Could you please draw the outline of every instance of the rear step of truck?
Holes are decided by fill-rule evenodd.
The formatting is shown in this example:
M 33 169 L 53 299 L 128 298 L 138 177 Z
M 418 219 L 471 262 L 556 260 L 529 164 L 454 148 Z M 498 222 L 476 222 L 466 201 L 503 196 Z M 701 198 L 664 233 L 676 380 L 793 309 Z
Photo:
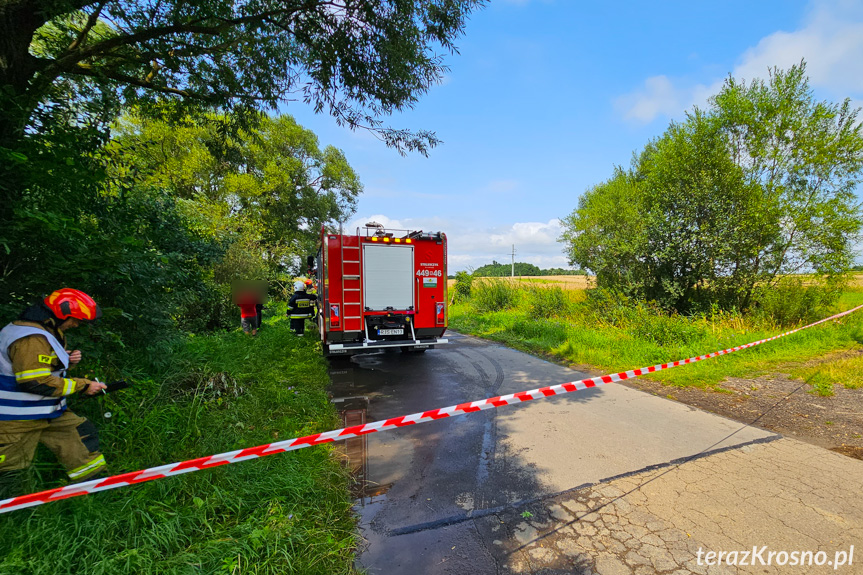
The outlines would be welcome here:
M 407 347 L 415 349 L 429 349 L 436 345 L 449 343 L 447 338 L 433 338 L 429 339 L 403 340 L 367 340 L 363 342 L 341 343 L 332 343 L 327 346 L 329 354 L 338 354 L 347 353 L 352 350 L 357 350 L 381 348 L 396 347 Z

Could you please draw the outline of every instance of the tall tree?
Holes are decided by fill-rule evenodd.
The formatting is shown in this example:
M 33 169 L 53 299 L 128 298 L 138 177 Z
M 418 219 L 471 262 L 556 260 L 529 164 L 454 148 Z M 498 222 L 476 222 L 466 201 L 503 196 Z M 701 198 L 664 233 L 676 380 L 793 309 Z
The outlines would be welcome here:
M 766 204 L 761 189 L 746 178 L 743 169 L 733 161 L 718 123 L 697 109 L 682 124 L 672 124 L 663 136 L 647 146 L 636 165 L 636 178 L 641 189 L 643 208 L 638 218 L 643 220 L 644 235 L 640 260 L 644 267 L 639 288 L 642 295 L 679 311 L 689 311 L 692 306 L 714 301 L 727 305 L 745 305 L 745 295 L 761 277 L 752 262 L 759 258 L 760 249 L 775 240 L 778 222 L 776 210 Z
M 211 115 L 205 118 L 175 124 L 129 116 L 119 124 L 114 145 L 118 157 L 126 158 L 121 169 L 134 171 L 142 183 L 167 191 L 179 199 L 182 209 L 199 233 L 220 240 L 238 241 L 248 249 L 257 246 L 258 253 L 249 254 L 257 260 L 264 259 L 274 274 L 292 257 L 305 255 L 315 242 L 321 226 L 329 221 L 344 221 L 354 213 L 357 198 L 363 189 L 360 180 L 341 151 L 331 146 L 321 149 L 315 134 L 299 125 L 289 116 L 261 117 L 256 124 L 228 136 L 223 128 L 232 120 L 224 115 Z
M 682 312 L 714 305 L 742 308 L 750 307 L 756 286 L 772 286 L 786 274 L 815 273 L 829 283 L 840 280 L 853 261 L 853 248 L 861 228 L 860 209 L 853 192 L 863 176 L 863 130 L 848 100 L 840 104 L 816 101 L 801 64 L 785 71 L 772 69 L 768 79 L 746 83 L 729 78 L 705 112 L 697 109 L 680 124 L 672 124 L 663 136 L 648 145 L 627 172 L 619 171 L 613 179 L 592 189 L 581 198 L 578 209 L 565 219 L 563 240 L 571 261 L 596 272 L 599 285 L 623 289 Z
M 757 186 L 762 192 L 764 208 L 778 214 L 778 220 L 769 224 L 777 235 L 766 236 L 751 264 L 759 278 L 772 280 L 780 274 L 813 271 L 830 275 L 847 270 L 853 260 L 852 245 L 860 228 L 860 214 L 855 192 L 863 174 L 863 128 L 858 120 L 860 109 L 853 109 L 848 98 L 839 104 L 816 100 L 808 82 L 805 61 L 787 70 L 772 69 L 767 81 L 757 79 L 748 83 L 729 78 L 711 102 L 714 117 L 727 140 L 731 159 L 743 170 L 747 184 Z

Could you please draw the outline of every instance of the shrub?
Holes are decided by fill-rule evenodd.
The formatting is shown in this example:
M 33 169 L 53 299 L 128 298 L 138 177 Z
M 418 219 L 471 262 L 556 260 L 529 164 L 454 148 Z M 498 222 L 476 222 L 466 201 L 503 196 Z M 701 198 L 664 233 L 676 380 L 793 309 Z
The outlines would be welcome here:
M 456 272 L 455 278 L 456 282 L 454 287 L 455 291 L 454 297 L 454 301 L 457 302 L 465 301 L 469 299 L 471 295 L 472 286 L 474 277 L 469 273 L 465 271 Z
M 656 309 L 652 309 L 644 305 L 637 305 L 637 313 L 631 327 L 627 330 L 630 334 L 638 339 L 650 341 L 662 347 L 682 346 L 693 341 L 699 340 L 705 335 L 706 327 L 704 323 L 676 314 L 668 314 Z
M 472 288 L 472 300 L 477 311 L 482 312 L 488 312 L 499 311 L 516 307 L 520 298 L 521 290 L 513 283 L 507 280 L 492 280 L 479 283 Z
M 571 303 L 566 294 L 559 286 L 547 288 L 537 287 L 532 289 L 528 292 L 530 312 L 534 317 L 547 318 L 565 316 L 571 307 Z
M 826 308 L 835 303 L 840 292 L 829 285 L 817 284 L 806 286 L 800 277 L 787 277 L 782 279 L 774 285 L 759 287 L 753 297 L 752 313 L 759 319 L 768 319 L 782 326 L 788 326 L 813 321 L 824 314 Z
M 594 288 L 586 291 L 586 299 L 584 305 L 585 310 L 591 315 L 596 323 L 611 325 L 617 327 L 624 327 L 630 324 L 634 313 L 634 305 L 631 299 L 619 291 L 606 288 Z
M 617 291 L 603 288 L 588 290 L 585 306 L 597 323 L 609 325 L 625 330 L 636 339 L 649 341 L 663 347 L 679 346 L 703 337 L 707 329 L 706 323 L 673 313 L 665 312 L 654 302 L 645 302 L 631 299 Z

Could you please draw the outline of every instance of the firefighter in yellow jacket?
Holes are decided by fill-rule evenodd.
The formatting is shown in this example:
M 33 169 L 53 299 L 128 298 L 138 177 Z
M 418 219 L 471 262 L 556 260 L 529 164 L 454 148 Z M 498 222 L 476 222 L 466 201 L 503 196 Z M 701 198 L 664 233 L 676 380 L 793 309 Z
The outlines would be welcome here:
M 29 468 L 39 441 L 53 452 L 66 469 L 70 479 L 75 482 L 90 478 L 105 468 L 105 458 L 99 451 L 98 433 L 94 424 L 66 409 L 66 397 L 75 394 L 94 395 L 107 387 L 102 383 L 81 378 L 68 378 L 64 371 L 80 361 L 81 351 L 66 351 L 64 332 L 85 322 L 93 321 L 101 317 L 101 309 L 89 295 L 77 290 L 65 288 L 51 294 L 39 304 L 27 308 L 17 319 L 0 330 L 0 475 L 15 476 L 15 471 Z

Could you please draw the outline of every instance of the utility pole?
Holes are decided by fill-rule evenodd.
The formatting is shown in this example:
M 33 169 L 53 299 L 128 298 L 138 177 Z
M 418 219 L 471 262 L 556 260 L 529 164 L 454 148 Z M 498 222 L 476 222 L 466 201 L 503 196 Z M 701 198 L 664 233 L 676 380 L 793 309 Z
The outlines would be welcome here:
M 514 277 L 514 257 L 516 253 L 515 247 L 513 243 L 512 248 L 512 258 L 511 277 L 515 278 Z

